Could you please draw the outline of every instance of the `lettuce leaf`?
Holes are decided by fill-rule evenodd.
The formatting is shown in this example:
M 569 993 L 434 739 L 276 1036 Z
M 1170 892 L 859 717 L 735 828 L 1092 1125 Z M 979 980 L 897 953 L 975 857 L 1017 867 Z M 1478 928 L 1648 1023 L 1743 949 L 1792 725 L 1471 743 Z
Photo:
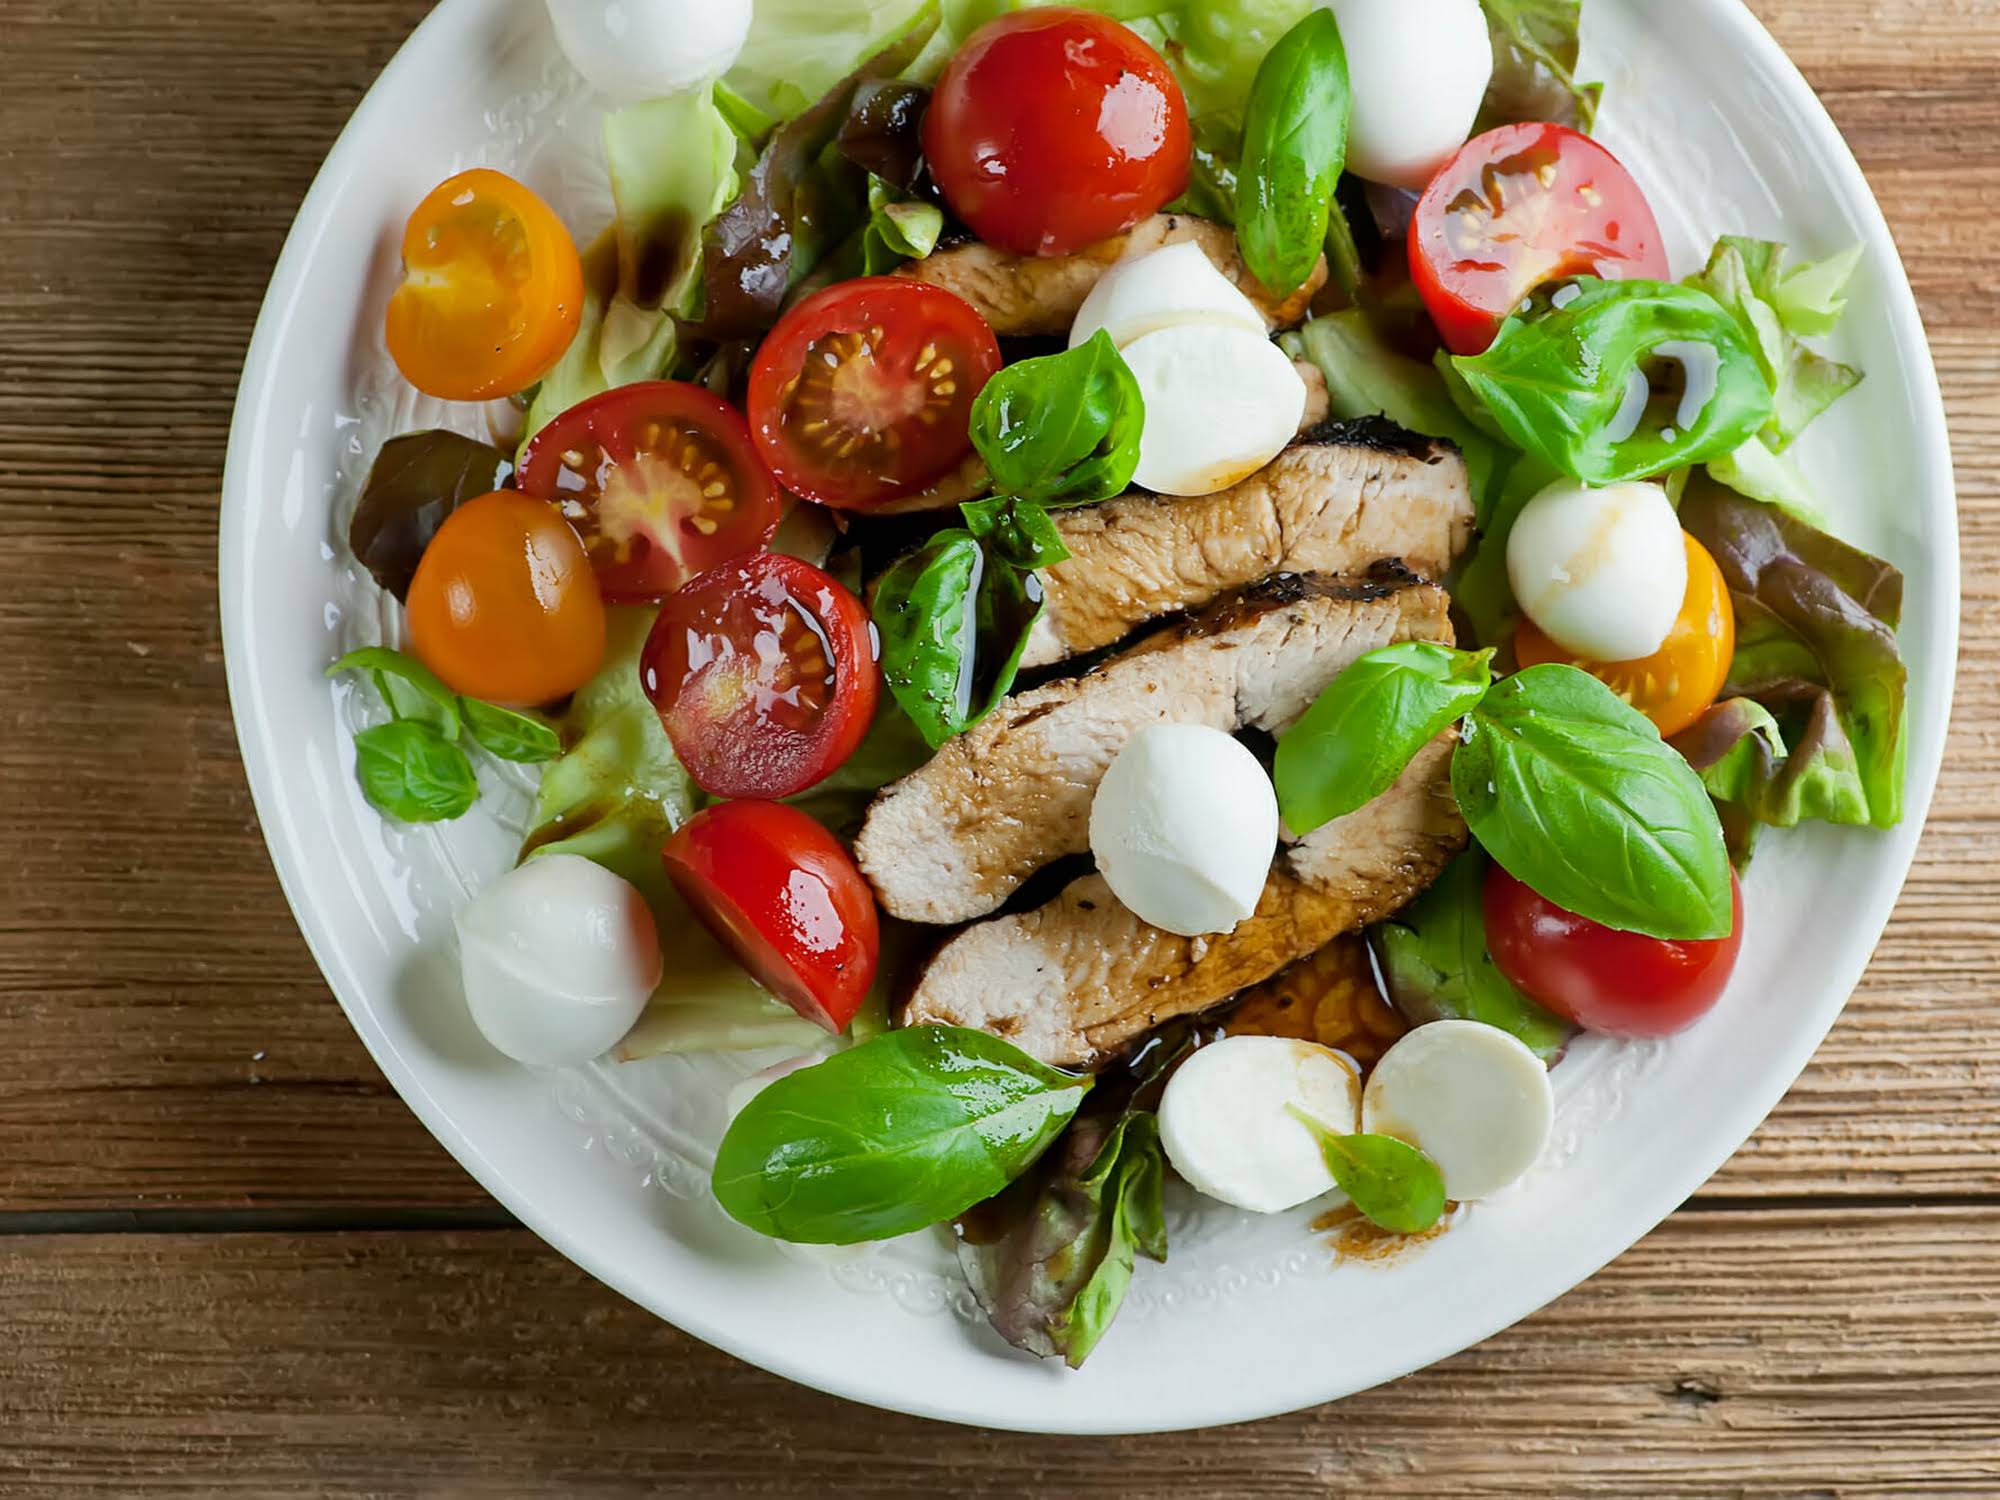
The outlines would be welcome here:
M 1782 727 L 1770 711 L 1752 698 L 1729 698 L 1713 706 L 1696 724 L 1671 741 L 1697 771 L 1718 807 L 1733 857 L 1740 863 L 1748 862 L 1760 826 L 1791 827 L 1811 818 L 1842 825 L 1866 825 L 1872 820 L 1856 757 L 1830 692 L 1807 694 L 1803 711 L 1795 715 L 1804 727 L 1789 748 Z
M 798 116 L 864 63 L 915 26 L 924 13 L 935 9 L 937 0 L 757 0 L 748 40 L 725 81 L 735 94 L 760 111 L 784 122 Z
M 1602 93 L 1602 84 L 1577 82 L 1583 0 L 1483 0 L 1495 57 L 1493 75 L 1474 130 L 1475 134 L 1509 123 L 1546 121 L 1572 126 L 1587 132 L 1593 128 Z

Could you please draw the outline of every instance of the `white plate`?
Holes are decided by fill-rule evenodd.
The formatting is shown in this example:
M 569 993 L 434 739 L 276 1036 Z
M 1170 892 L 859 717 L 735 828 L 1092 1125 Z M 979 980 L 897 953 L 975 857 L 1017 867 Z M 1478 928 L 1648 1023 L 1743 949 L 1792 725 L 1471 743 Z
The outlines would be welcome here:
M 220 580 L 229 681 L 249 778 L 281 881 L 327 978 L 376 1060 L 427 1126 L 504 1205 L 591 1273 L 691 1333 L 783 1375 L 857 1400 L 950 1420 L 1052 1432 L 1119 1433 L 1241 1421 L 1339 1397 L 1446 1357 L 1534 1311 L 1623 1251 L 1692 1193 L 1758 1125 L 1814 1051 L 1861 974 L 1910 863 L 1941 756 L 1955 656 L 1958 569 L 1953 489 L 1940 399 L 1913 298 L 1881 216 L 1851 156 L 1802 79 L 1735 0 L 1589 0 L 1591 55 L 1610 88 L 1602 133 L 1648 186 L 1684 272 L 1719 231 L 1771 235 L 1818 255 L 1863 239 L 1869 252 L 1839 349 L 1870 377 L 1801 447 L 1843 534 L 1903 566 L 1910 582 L 1903 642 L 1912 667 L 1908 819 L 1891 834 L 1815 829 L 1769 838 L 1749 883 L 1749 937 L 1730 997 L 1710 1020 L 1666 1045 L 1584 1044 L 1558 1071 L 1559 1143 L 1549 1168 L 1389 1267 L 1339 1266 L 1299 1216 L 1263 1221 L 1179 1200 L 1171 1266 L 1142 1263 L 1126 1313 L 1081 1374 L 1014 1356 L 972 1318 L 945 1247 L 925 1236 L 835 1268 L 790 1259 L 724 1219 L 705 1197 L 703 1172 L 725 1082 L 746 1064 L 672 1061 L 540 1075 L 505 1064 L 473 1034 L 458 996 L 446 918 L 471 885 L 508 865 L 527 783 L 507 784 L 445 835 L 393 829 L 362 803 L 350 773 L 353 700 L 321 677 L 341 649 L 381 637 L 389 615 L 344 552 L 345 524 L 368 459 L 387 435 L 444 418 L 477 432 L 479 413 L 418 399 L 394 378 L 377 334 L 407 210 L 441 177 L 475 163 L 520 173 L 589 233 L 608 215 L 594 143 L 596 111 L 552 49 L 540 0 L 444 0 L 382 75 L 327 160 L 279 262 L 244 373 L 225 481 Z

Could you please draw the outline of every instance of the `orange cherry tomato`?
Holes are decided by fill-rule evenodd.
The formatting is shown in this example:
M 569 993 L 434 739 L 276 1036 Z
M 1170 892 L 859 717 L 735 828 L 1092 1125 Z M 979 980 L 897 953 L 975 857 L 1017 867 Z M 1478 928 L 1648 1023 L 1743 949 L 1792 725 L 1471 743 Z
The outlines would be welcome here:
M 1688 567 L 1688 585 L 1680 612 L 1659 651 L 1648 657 L 1611 664 L 1584 660 L 1567 653 L 1527 619 L 1517 629 L 1515 648 L 1519 667 L 1562 662 L 1590 672 L 1653 722 L 1664 737 L 1675 735 L 1692 726 L 1717 699 L 1726 681 L 1735 648 L 1735 618 L 1725 578 L 1709 553 L 1693 536 L 1683 533 Z
M 583 274 L 576 246 L 556 214 L 530 189 L 500 172 L 476 168 L 448 179 L 426 197 L 409 219 L 402 244 L 403 280 L 388 305 L 388 349 L 406 378 L 425 393 L 448 400 L 478 401 L 513 395 L 538 381 L 560 360 L 578 330 L 584 302 Z
M 605 610 L 582 542 L 552 504 L 511 491 L 498 491 L 470 501 L 450 514 L 423 554 L 407 600 L 413 651 L 455 693 L 504 705 L 526 708 L 564 697 L 591 679 L 603 661 L 606 635 Z

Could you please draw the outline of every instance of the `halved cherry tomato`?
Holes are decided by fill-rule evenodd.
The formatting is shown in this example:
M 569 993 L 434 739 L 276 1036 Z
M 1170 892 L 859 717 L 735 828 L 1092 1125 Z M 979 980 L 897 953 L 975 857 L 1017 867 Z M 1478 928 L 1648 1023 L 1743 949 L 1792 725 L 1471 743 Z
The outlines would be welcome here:
M 541 379 L 565 353 L 578 328 L 585 299 L 579 252 L 561 221 L 542 199 L 510 176 L 479 168 L 448 179 L 427 196 L 409 219 L 402 244 L 403 280 L 388 305 L 387 334 L 390 353 L 407 379 L 425 393 L 448 400 L 478 401 L 512 395 Z
M 1185 191 L 1191 169 L 1192 143 L 1184 92 L 1160 55 L 1120 22 L 1090 12 L 1059 8 L 1018 11 L 981 26 L 955 53 L 937 84 L 923 123 L 922 139 L 929 168 L 954 211 L 987 243 L 1021 255 L 1066 255 L 1130 228 Z
M 1663 1037 L 1684 1029 L 1712 1009 L 1728 984 L 1741 947 L 1744 911 L 1741 887 L 1732 873 L 1734 924 L 1730 937 L 1706 941 L 1674 942 L 1608 928 L 1559 908 L 1495 865 L 1488 875 L 1484 896 L 1484 919 L 1488 949 L 1502 974 L 1528 997 L 1586 1029 L 1623 1037 Z
M 870 888 L 845 848 L 822 826 L 801 811 L 775 802 L 737 801 L 708 808 L 677 830 L 663 850 L 667 873 L 697 916 L 757 981 L 813 1022 L 836 1034 L 849 1025 L 873 984 L 879 960 L 879 918 Z
M 1693 536 L 1683 532 L 1689 582 L 1680 611 L 1660 649 L 1649 657 L 1614 663 L 1586 661 L 1569 654 L 1526 618 L 1517 629 L 1514 647 L 1520 668 L 1556 662 L 1576 666 L 1592 674 L 1651 720 L 1666 738 L 1690 728 L 1717 699 L 1725 685 L 1735 650 L 1735 618 L 1726 580 L 1710 554 Z
M 973 401 L 1002 364 L 997 338 L 978 311 L 954 293 L 919 282 L 879 276 L 840 283 L 805 299 L 781 320 L 761 347 L 752 371 L 748 399 L 751 428 L 765 461 L 787 489 L 826 506 L 863 510 L 928 486 L 946 475 L 970 452 L 969 421 Z
M 1550 123 L 1503 126 L 1470 140 L 1435 176 L 1418 204 L 1408 240 L 1412 276 L 1444 341 L 1458 355 L 1484 352 L 1502 323 L 1540 285 L 1581 275 L 1615 279 L 1665 279 L 1670 271 L 1657 221 L 1637 183 L 1609 151 L 1579 131 Z
M 824 571 L 794 557 L 765 553 L 722 565 L 694 579 L 665 603 L 642 652 L 640 680 L 689 774 L 703 790 L 720 797 L 781 798 L 796 795 L 825 778 L 851 755 L 871 726 L 881 687 L 871 623 L 862 602 Z
M 605 597 L 616 603 L 664 598 L 697 573 L 769 543 L 782 517 L 782 495 L 751 439 L 746 421 L 733 407 L 700 386 L 657 380 L 614 389 L 570 408 L 536 435 L 524 451 L 518 483 L 525 492 L 556 503 L 582 536 Z
M 566 696 L 587 682 L 602 664 L 606 635 L 606 613 L 582 546 L 574 531 L 551 504 L 511 491 L 500 491 L 466 502 L 446 519 L 420 559 L 407 599 L 413 652 L 456 693 L 505 705 L 534 706 Z

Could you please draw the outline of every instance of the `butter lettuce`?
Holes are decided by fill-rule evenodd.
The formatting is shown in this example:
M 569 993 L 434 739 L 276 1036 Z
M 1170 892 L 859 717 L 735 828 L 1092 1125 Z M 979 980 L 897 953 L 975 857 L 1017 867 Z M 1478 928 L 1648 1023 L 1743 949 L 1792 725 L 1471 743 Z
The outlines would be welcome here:
M 754 107 L 780 120 L 789 120 L 805 110 L 874 55 L 909 31 L 926 13 L 937 9 L 937 0 L 758 0 L 748 39 L 726 81 L 731 90 Z

